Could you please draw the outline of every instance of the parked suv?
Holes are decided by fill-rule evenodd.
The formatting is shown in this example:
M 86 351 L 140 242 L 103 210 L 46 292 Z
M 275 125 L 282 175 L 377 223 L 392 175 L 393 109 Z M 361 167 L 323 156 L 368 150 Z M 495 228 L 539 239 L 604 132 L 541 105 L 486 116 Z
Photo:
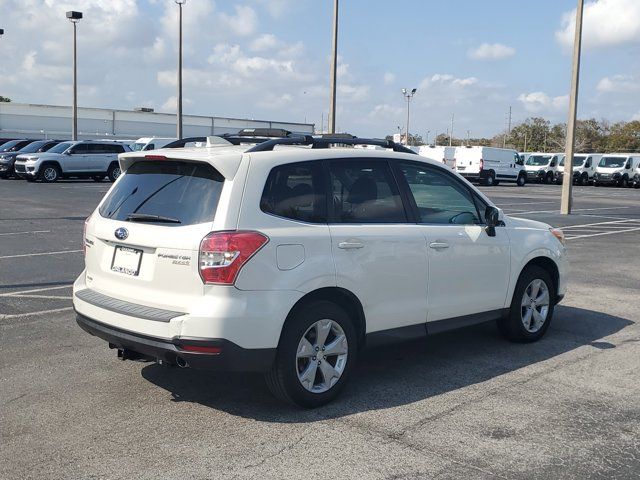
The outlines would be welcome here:
M 18 150 L 8 152 L 0 153 L 0 178 L 7 178 L 15 175 L 14 166 L 17 156 L 20 155 L 30 153 L 42 153 L 47 151 L 62 141 L 59 140 L 41 140 L 37 141 L 32 141 Z
M 84 224 L 85 268 L 74 284 L 73 302 L 81 328 L 107 341 L 122 359 L 150 359 L 166 365 L 218 370 L 264 371 L 270 388 L 278 398 L 306 407 L 316 407 L 332 400 L 348 380 L 361 349 L 372 340 L 432 334 L 481 322 L 496 321 L 502 333 L 513 342 L 530 342 L 540 339 L 549 327 L 555 306 L 565 294 L 567 262 L 562 232 L 537 221 L 506 217 L 487 197 L 445 165 L 409 152 L 405 147 L 386 141 L 303 138 L 270 140 L 255 146 L 217 146 L 195 149 L 167 149 L 121 155 L 122 175 Z M 327 148 L 336 144 L 375 144 L 395 150 Z
M 45 153 L 20 155 L 16 158 L 15 167 L 16 173 L 30 181 L 41 180 L 48 183 L 56 181 L 61 178 L 92 178 L 97 181 L 103 180 L 106 175 L 112 182 L 116 180 L 120 174 L 120 168 L 118 162 L 118 154 L 132 151 L 127 146 L 117 142 L 105 141 L 73 141 L 60 143 Z

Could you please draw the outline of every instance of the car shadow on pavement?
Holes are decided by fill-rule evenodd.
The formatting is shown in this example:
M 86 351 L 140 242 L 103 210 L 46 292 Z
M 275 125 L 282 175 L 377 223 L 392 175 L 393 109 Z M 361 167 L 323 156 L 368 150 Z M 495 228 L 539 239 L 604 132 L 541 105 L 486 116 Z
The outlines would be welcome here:
M 349 415 L 365 411 L 390 408 L 409 404 L 495 378 L 507 373 L 556 357 L 570 351 L 583 347 L 604 350 L 615 348 L 614 344 L 601 340 L 634 323 L 629 320 L 599 312 L 570 307 L 558 306 L 550 329 L 540 342 L 529 344 L 513 344 L 501 337 L 493 322 L 429 337 L 422 340 L 368 349 L 361 353 L 358 365 L 350 382 L 334 402 L 317 410 L 305 410 L 289 406 L 278 401 L 271 396 L 261 375 L 221 373 L 162 367 L 155 364 L 146 365 L 142 370 L 142 377 L 171 393 L 173 401 L 196 403 L 243 417 L 268 422 L 310 422 Z

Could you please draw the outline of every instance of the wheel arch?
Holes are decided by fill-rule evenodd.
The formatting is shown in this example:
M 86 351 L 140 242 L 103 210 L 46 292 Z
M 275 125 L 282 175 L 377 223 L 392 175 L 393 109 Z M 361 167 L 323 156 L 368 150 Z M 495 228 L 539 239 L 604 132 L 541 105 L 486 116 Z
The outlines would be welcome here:
M 297 301 L 290 310 L 286 318 L 281 331 L 280 338 L 282 338 L 282 333 L 297 311 L 312 302 L 322 300 L 331 302 L 339 306 L 345 310 L 354 323 L 354 326 L 358 335 L 358 343 L 359 347 L 363 347 L 366 331 L 366 321 L 362 304 L 355 294 L 346 289 L 338 287 L 323 287 L 306 294 Z
M 519 273 L 518 278 L 519 279 L 523 272 L 530 266 L 537 266 L 543 269 L 549 273 L 552 278 L 554 291 L 556 296 L 558 295 L 560 276 L 560 272 L 558 266 L 555 261 L 551 258 L 546 256 L 538 256 L 529 260 L 522 268 Z

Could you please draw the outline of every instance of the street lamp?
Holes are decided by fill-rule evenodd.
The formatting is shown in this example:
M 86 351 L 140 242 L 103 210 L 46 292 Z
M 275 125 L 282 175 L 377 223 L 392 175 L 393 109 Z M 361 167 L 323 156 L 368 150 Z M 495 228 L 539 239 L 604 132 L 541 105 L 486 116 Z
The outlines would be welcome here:
M 410 102 L 413 97 L 417 91 L 417 88 L 413 88 L 410 92 L 409 90 L 403 87 L 402 92 L 407 102 L 407 113 L 406 132 L 405 145 L 409 145 L 409 133 L 410 113 Z
M 426 131 L 426 135 L 425 144 L 428 145 L 429 145 L 429 140 L 430 130 L 428 130 Z
M 66 16 L 73 24 L 73 95 L 72 118 L 73 116 L 72 125 L 72 140 L 77 140 L 78 131 L 77 130 L 77 24 L 83 17 L 82 12 L 74 11 L 66 11 Z
M 183 62 L 182 57 L 182 23 L 182 8 L 187 0 L 174 0 L 179 7 L 179 36 L 178 59 L 178 88 L 177 111 L 177 138 L 179 139 L 183 138 L 183 128 L 182 99 L 182 66 Z
M 332 52 L 330 76 L 330 105 L 328 123 L 328 129 L 330 134 L 335 134 L 336 116 L 336 106 L 337 84 L 337 60 L 338 36 L 339 0 L 334 0 L 334 13 L 333 24 L 332 47 Z

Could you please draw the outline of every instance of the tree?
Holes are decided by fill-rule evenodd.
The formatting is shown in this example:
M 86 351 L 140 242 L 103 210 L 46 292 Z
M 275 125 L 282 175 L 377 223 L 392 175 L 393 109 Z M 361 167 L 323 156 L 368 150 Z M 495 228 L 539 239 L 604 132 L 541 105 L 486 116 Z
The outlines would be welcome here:
M 640 121 L 635 120 L 630 122 L 621 122 L 611 125 L 609 134 L 606 140 L 606 151 L 611 152 L 615 151 L 630 152 L 640 151 Z
M 545 151 L 551 130 L 549 121 L 539 117 L 527 118 L 524 122 L 512 128 L 511 132 L 507 139 L 506 143 L 521 151 Z M 497 138 L 502 136 L 498 136 L 494 138 Z
M 7 103 L 11 102 L 11 99 L 7 97 L 1 96 L 0 97 L 0 102 L 4 102 Z

